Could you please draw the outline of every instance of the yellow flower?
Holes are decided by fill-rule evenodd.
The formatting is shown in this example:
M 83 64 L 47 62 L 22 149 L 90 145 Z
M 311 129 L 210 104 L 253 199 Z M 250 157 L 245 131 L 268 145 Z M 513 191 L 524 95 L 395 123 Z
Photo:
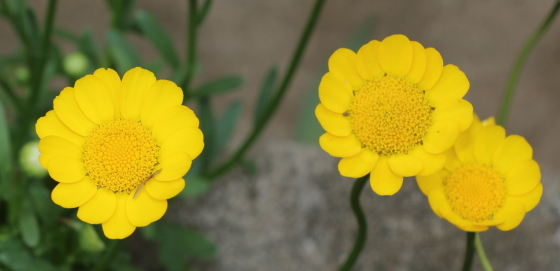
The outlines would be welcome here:
M 136 67 L 128 71 L 121 80 L 113 69 L 101 69 L 76 81 L 74 88 L 66 87 L 54 100 L 53 109 L 37 121 L 36 131 L 41 140 L 39 144 L 41 165 L 47 169 L 51 177 L 59 183 L 52 192 L 52 201 L 65 208 L 78 208 L 77 217 L 90 224 L 101 224 L 105 235 L 112 239 L 122 239 L 132 234 L 137 227 L 146 226 L 162 217 L 167 209 L 167 199 L 175 196 L 184 188 L 185 182 L 182 178 L 190 168 L 193 159 L 200 154 L 204 146 L 202 132 L 198 129 L 199 121 L 192 110 L 182 104 L 184 94 L 174 83 L 166 80 L 156 80 L 152 72 Z
M 413 41 L 402 35 L 394 35 L 386 38 L 381 42 L 374 40 L 361 47 L 357 54 L 348 49 L 339 49 L 328 60 L 329 72 L 324 75 L 319 86 L 319 96 L 321 103 L 316 107 L 315 114 L 326 133 L 321 136 L 319 142 L 322 149 L 333 156 L 342 158 L 337 166 L 342 176 L 357 178 L 370 173 L 370 183 L 373 190 L 379 195 L 392 195 L 401 188 L 404 176 L 429 175 L 441 169 L 445 162 L 444 151 L 453 145 L 459 133 L 467 129 L 472 122 L 473 110 L 470 103 L 462 99 L 469 89 L 469 83 L 464 73 L 453 65 L 443 66 L 443 60 L 438 51 L 432 48 L 425 49 L 420 43 Z
M 478 232 L 487 230 L 489 226 L 495 226 L 501 230 L 511 230 L 520 224 L 526 212 L 531 211 L 539 202 L 543 192 L 543 187 L 540 182 L 541 174 L 538 164 L 532 158 L 532 148 L 523 137 L 516 135 L 505 136 L 505 128 L 495 124 L 492 118 L 481 123 L 476 116 L 471 127 L 460 135 L 455 146 L 446 152 L 447 161 L 443 169 L 430 176 L 416 176 L 418 185 L 424 194 L 428 197 L 431 208 L 439 217 L 444 218 L 464 231 Z

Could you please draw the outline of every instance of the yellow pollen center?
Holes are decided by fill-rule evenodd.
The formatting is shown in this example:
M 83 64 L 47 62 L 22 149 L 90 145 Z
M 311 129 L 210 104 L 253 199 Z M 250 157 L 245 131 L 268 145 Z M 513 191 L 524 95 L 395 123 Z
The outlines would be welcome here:
M 445 194 L 450 204 L 453 211 L 464 219 L 476 222 L 492 219 L 494 214 L 499 210 L 504 200 L 506 192 L 504 181 L 498 174 L 498 173 L 489 167 L 479 164 L 466 165 L 451 173 L 443 182 Z
M 348 113 L 353 131 L 363 146 L 375 152 L 386 155 L 406 153 L 416 146 L 422 143 L 422 139 L 429 126 L 432 109 L 425 97 L 424 92 L 415 85 L 404 80 L 388 76 L 384 76 L 366 83 L 361 89 L 356 92 Z
M 104 187 L 115 192 L 122 192 L 129 193 L 147 179 L 152 173 L 153 169 L 157 162 L 157 157 L 159 149 L 149 130 L 137 121 L 130 120 L 116 119 L 102 124 L 91 133 L 86 139 L 84 151 L 84 160 L 86 169 L 89 175 L 100 187 Z

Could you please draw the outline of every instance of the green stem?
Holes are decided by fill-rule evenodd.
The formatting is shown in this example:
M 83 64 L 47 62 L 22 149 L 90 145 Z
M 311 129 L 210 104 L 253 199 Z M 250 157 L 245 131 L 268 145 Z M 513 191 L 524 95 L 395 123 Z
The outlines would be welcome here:
M 487 257 L 486 256 L 481 242 L 479 233 L 477 232 L 475 235 L 475 239 L 474 244 L 477 255 L 485 271 L 493 271 L 493 269 Z
M 110 265 L 121 249 L 124 244 L 124 240 L 111 240 L 107 249 L 101 260 L 97 262 L 97 263 L 91 271 L 105 271 Z
M 204 151 L 201 155 L 202 163 L 202 172 L 206 171 L 211 162 L 214 145 L 212 143 L 215 139 L 214 118 L 212 113 L 211 102 L 211 96 L 205 96 L 198 99 L 198 103 L 200 115 L 200 128 L 205 136 L 205 142 L 206 142 Z
M 196 43 L 197 35 L 197 27 L 198 13 L 197 0 L 189 0 L 189 13 L 187 31 L 188 40 L 187 41 L 186 56 L 187 74 L 185 78 L 184 82 L 182 86 L 185 98 L 190 91 L 190 85 L 194 74 L 196 62 L 196 57 L 197 41 Z
M 350 201 L 352 209 L 356 217 L 358 224 L 358 230 L 357 234 L 353 248 L 348 257 L 341 267 L 340 266 L 339 271 L 347 271 L 351 269 L 355 263 L 358 257 L 364 246 L 366 240 L 367 234 L 367 223 L 365 215 L 359 201 L 361 193 L 367 182 L 369 178 L 369 174 L 356 180 L 353 186 L 351 193 Z
M 467 232 L 466 243 L 466 248 L 465 252 L 464 261 L 462 269 L 462 271 L 470 271 L 471 269 L 472 263 L 474 256 L 475 248 L 474 250 L 474 245 L 475 233 L 473 232 Z
M 219 166 L 207 176 L 210 179 L 215 179 L 225 173 L 237 163 L 249 149 L 264 129 L 266 126 L 282 100 L 301 61 L 304 52 L 307 46 L 309 40 L 321 13 L 325 0 L 316 0 L 306 25 L 290 63 L 287 71 L 281 83 L 275 92 L 275 96 L 271 99 L 270 104 L 264 112 L 260 122 L 256 123 L 251 132 L 239 149 L 226 161 Z
M 552 9 L 546 18 L 525 44 L 518 56 L 514 64 L 507 81 L 505 93 L 504 93 L 498 117 L 496 123 L 505 127 L 506 124 L 514 94 L 522 69 L 530 53 L 537 43 L 548 29 L 560 9 L 560 0 L 557 0 Z

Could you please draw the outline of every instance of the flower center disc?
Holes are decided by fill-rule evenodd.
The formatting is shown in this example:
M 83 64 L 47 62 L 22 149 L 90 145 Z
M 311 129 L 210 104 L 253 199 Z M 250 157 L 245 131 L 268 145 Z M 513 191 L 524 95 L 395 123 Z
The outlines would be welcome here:
M 445 194 L 451 206 L 452 210 L 464 219 L 476 222 L 480 222 L 486 220 L 491 219 L 501 206 L 505 197 L 506 192 L 504 182 L 494 170 L 484 165 L 476 164 L 474 165 L 466 165 L 451 173 L 443 183 L 445 188 Z
M 136 121 L 119 119 L 107 122 L 101 125 L 92 132 L 86 139 L 84 151 L 84 160 L 86 169 L 90 177 L 96 182 L 98 186 L 104 187 L 115 192 L 123 192 L 130 193 L 133 189 L 137 187 L 150 176 L 154 167 L 157 162 L 157 157 L 159 149 L 149 130 Z
M 425 97 L 424 92 L 405 80 L 386 76 L 367 82 L 361 89 L 357 91 L 348 112 L 353 131 L 364 147 L 383 155 L 406 153 L 416 146 L 422 143 L 422 139 L 429 126 L 432 109 Z

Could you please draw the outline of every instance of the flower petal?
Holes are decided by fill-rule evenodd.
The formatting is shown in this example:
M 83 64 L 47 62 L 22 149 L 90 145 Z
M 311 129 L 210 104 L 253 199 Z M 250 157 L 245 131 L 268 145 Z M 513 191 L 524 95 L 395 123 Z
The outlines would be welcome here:
M 158 145 L 160 145 L 173 133 L 183 128 L 190 127 L 198 128 L 199 123 L 198 119 L 192 110 L 185 106 L 181 105 L 177 105 L 169 108 L 162 112 L 157 118 L 153 128 L 152 133 Z
M 450 148 L 443 153 L 446 157 L 446 161 L 444 167 L 447 171 L 452 172 L 458 169 L 464 165 L 457 157 L 456 153 L 453 148 Z M 473 164 L 475 160 L 473 158 Z
M 126 201 L 126 212 L 128 219 L 133 226 L 140 227 L 146 226 L 155 221 L 159 220 L 165 214 L 168 205 L 166 200 L 158 200 L 151 197 L 146 190 L 142 188 L 135 198 L 135 193 L 131 193 Z
M 459 133 L 459 126 L 457 122 L 453 121 L 446 120 L 442 120 L 434 123 L 429 127 L 423 139 L 423 145 L 426 151 L 433 154 L 437 154 L 442 153 L 446 150 L 453 146 Z
M 141 116 L 142 124 L 151 130 L 157 118 L 163 111 L 173 106 L 181 105 L 183 101 L 183 91 L 174 83 L 167 80 L 157 80 L 148 91 L 141 112 Z
M 98 125 L 93 122 L 84 114 L 76 101 L 73 88 L 68 87 L 63 89 L 59 95 L 54 99 L 53 104 L 54 110 L 57 116 L 69 129 L 78 134 L 82 136 L 88 136 Z
M 95 194 L 91 199 L 80 206 L 77 213 L 77 217 L 81 220 L 87 223 L 92 224 L 99 224 L 105 222 L 110 219 L 113 215 L 115 211 L 117 204 L 117 198 L 114 192 L 109 190 L 105 188 L 99 188 Z
M 512 229 L 516 227 L 520 224 L 524 217 L 525 213 L 525 209 L 524 205 L 511 197 L 507 202 L 504 203 L 504 207 L 496 213 L 495 218 L 499 220 L 504 220 L 503 224 L 499 224 L 495 227 L 503 231 L 507 231 Z
M 320 100 L 323 105 L 330 110 L 336 113 L 344 113 L 350 108 L 352 99 L 352 90 L 351 86 L 347 83 L 343 83 L 334 77 L 332 73 L 328 73 L 323 76 L 318 89 L 319 95 Z
M 372 80 L 380 77 L 384 75 L 385 71 L 381 67 L 379 63 L 378 56 L 378 52 L 381 42 L 374 40 L 362 46 L 359 50 L 357 54 L 356 66 L 357 70 L 361 77 L 365 80 Z
M 38 148 L 41 153 L 39 157 L 39 162 L 44 168 L 48 168 L 49 163 L 52 158 L 58 156 L 65 156 L 80 160 L 83 158 L 83 154 L 80 148 L 70 141 L 64 138 L 57 136 L 47 136 L 40 140 Z
M 150 88 L 156 81 L 156 79 L 153 73 L 147 70 L 137 67 L 126 72 L 122 79 L 121 90 L 121 103 L 120 112 L 125 119 L 139 120 L 141 109 L 147 93 Z
M 478 135 L 481 129 L 482 129 L 482 125 L 480 121 L 477 116 L 473 114 L 473 121 L 469 128 L 465 131 L 460 133 L 453 148 L 455 152 L 457 158 L 464 164 L 476 163 L 476 159 L 474 155 L 474 151 L 473 148 L 475 139 Z
M 430 89 L 426 90 L 425 96 L 429 103 L 432 107 L 436 108 L 447 102 L 461 99 L 467 92 L 470 86 L 470 84 L 466 76 L 459 68 L 454 65 L 446 65 L 443 69 L 441 76 L 438 82 Z
M 333 112 L 327 109 L 324 105 L 320 103 L 317 106 L 315 110 L 315 114 L 319 122 L 325 131 L 333 135 L 341 137 L 350 136 L 352 129 L 349 117 L 345 116 L 342 114 Z
M 417 85 L 420 90 L 425 90 L 430 89 L 437 83 L 441 76 L 443 68 L 443 59 L 438 51 L 433 48 L 428 48 L 425 50 L 426 58 L 426 68 L 423 76 L 421 80 Z
M 520 162 L 531 159 L 533 152 L 532 148 L 529 144 L 523 137 L 516 135 L 510 135 L 497 147 L 492 158 L 493 168 L 504 176 L 514 165 Z
M 322 149 L 328 153 L 332 156 L 337 157 L 350 157 L 356 155 L 362 151 L 361 144 L 355 135 L 353 134 L 347 137 L 338 137 L 325 132 L 319 139 L 319 143 Z
M 533 190 L 540 183 L 541 175 L 540 168 L 536 161 L 532 160 L 527 160 L 522 162 L 518 163 L 509 171 L 505 177 L 505 183 L 508 194 L 513 195 L 521 195 L 529 192 Z
M 524 205 L 525 209 L 525 212 L 528 212 L 534 209 L 538 204 L 539 203 L 543 193 L 543 187 L 542 183 L 539 183 L 536 188 L 525 194 L 516 196 L 512 195 L 508 195 L 511 197 L 515 199 Z
M 416 181 L 419 188 L 422 192 L 426 196 L 430 195 L 431 191 L 436 190 L 442 190 L 442 192 L 444 188 L 443 185 L 443 180 L 447 175 L 447 173 L 441 171 L 434 174 L 427 176 L 416 176 Z
M 192 127 L 185 127 L 175 132 L 166 138 L 161 145 L 159 152 L 159 158 L 165 158 L 170 155 L 179 152 L 183 152 L 188 154 L 191 159 L 195 159 L 202 151 L 204 147 L 203 135 L 200 129 Z
M 185 179 L 181 178 L 173 181 L 160 181 L 153 179 L 147 182 L 144 186 L 147 192 L 152 198 L 160 200 L 166 200 L 174 197 L 180 193 L 184 189 L 185 185 Z
M 107 238 L 112 239 L 123 239 L 129 236 L 134 232 L 136 228 L 129 220 L 127 216 L 126 206 L 126 202 L 129 195 L 124 193 L 116 193 L 116 207 L 113 216 L 107 221 L 103 222 L 102 227 L 104 233 Z
M 387 74 L 391 76 L 404 77 L 411 69 L 413 58 L 413 47 L 410 41 L 406 36 L 399 34 L 387 37 L 383 40 L 379 48 L 379 61 L 380 65 Z
M 423 166 L 421 171 L 416 175 L 421 175 L 423 176 L 430 175 L 440 170 L 444 167 L 446 161 L 446 157 L 445 153 L 435 154 L 428 153 L 422 146 L 418 146 L 409 151 L 409 154 L 418 158 L 421 162 Z
M 394 154 L 389 157 L 388 162 L 389 166 L 393 172 L 404 177 L 408 177 L 416 175 L 422 171 L 423 167 L 422 160 L 412 155 L 408 154 Z
M 99 68 L 92 74 L 101 80 L 105 85 L 111 97 L 114 107 L 114 119 L 122 118 L 120 111 L 121 87 L 121 80 L 117 72 L 112 69 Z
M 403 177 L 398 175 L 393 172 L 389 166 L 387 156 L 381 156 L 376 165 L 372 171 L 370 175 L 370 184 L 374 192 L 380 195 L 392 195 L 399 191 L 402 186 L 403 182 Z
M 330 73 L 341 81 L 350 83 L 353 90 L 358 90 L 365 82 L 362 78 L 358 73 L 356 66 L 357 57 L 355 52 L 351 50 L 344 48 L 340 48 L 334 52 L 331 56 L 328 61 L 328 65 Z
M 87 172 L 83 161 L 78 159 L 66 156 L 56 156 L 51 158 L 47 167 L 50 177 L 56 181 L 63 183 L 71 183 L 76 182 L 83 179 Z
M 158 169 L 162 169 L 162 171 L 153 178 L 161 181 L 171 181 L 176 180 L 182 177 L 187 173 L 191 166 L 192 160 L 187 153 L 174 153 L 160 160 L 158 166 L 155 167 Z
M 91 75 L 86 75 L 86 76 L 76 81 L 74 89 L 76 100 L 81 109 L 87 117 L 95 123 L 100 124 L 110 120 L 114 119 L 114 110 L 115 110 L 112 98 L 106 86 L 98 77 Z
M 429 204 L 431 208 L 438 217 L 443 218 L 444 218 L 442 214 L 441 209 L 451 209 L 451 208 L 443 191 L 444 190 L 434 189 L 428 194 L 428 198 Z
M 432 112 L 431 117 L 433 121 L 446 120 L 451 120 L 456 121 L 459 125 L 459 131 L 464 131 L 469 128 L 472 122 L 473 118 L 473 107 L 468 101 L 461 99 L 457 100 L 459 101 L 454 101 L 443 104 Z
M 78 146 L 82 147 L 86 139 L 82 136 L 77 134 L 71 130 L 63 123 L 59 119 L 53 109 L 46 113 L 46 115 L 38 119 L 36 125 L 36 130 L 37 134 L 41 139 L 52 135 L 61 137 L 68 140 L 72 142 Z
M 497 148 L 505 139 L 505 130 L 502 126 L 492 125 L 483 128 L 476 137 L 474 141 L 473 149 L 476 160 L 480 163 L 490 166 L 492 165 L 492 159 Z
M 419 43 L 415 41 L 410 41 L 413 49 L 413 55 L 412 64 L 411 68 L 409 72 L 405 77 L 410 83 L 416 84 L 421 81 L 424 75 L 426 68 L 426 51 L 423 46 Z
M 359 178 L 364 176 L 372 171 L 376 164 L 379 158 L 378 154 L 364 147 L 359 154 L 351 157 L 345 157 L 340 160 L 338 164 L 338 169 L 341 175 L 347 177 L 355 178 Z
M 65 208 L 75 208 L 80 206 L 91 199 L 96 193 L 98 189 L 96 184 L 89 176 L 85 176 L 82 180 L 74 183 L 60 183 L 52 190 L 51 197 L 53 202 Z

